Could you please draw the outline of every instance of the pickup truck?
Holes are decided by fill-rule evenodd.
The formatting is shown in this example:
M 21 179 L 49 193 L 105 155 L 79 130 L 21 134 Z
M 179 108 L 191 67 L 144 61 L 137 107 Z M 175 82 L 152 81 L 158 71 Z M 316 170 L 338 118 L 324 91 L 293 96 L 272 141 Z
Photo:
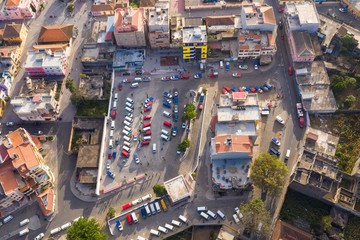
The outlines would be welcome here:
M 217 77 L 218 76 L 218 72 L 213 72 L 215 73 L 212 73 L 208 76 L 211 77 Z
M 204 98 L 204 93 L 201 93 L 200 100 L 200 102 L 203 102 Z
M 43 132 L 39 130 L 35 130 L 34 133 L 34 134 L 39 135 L 43 134 Z
M 297 113 L 299 120 L 299 125 L 301 128 L 304 127 L 305 120 L 304 118 L 304 114 L 303 110 L 302 105 L 301 103 L 298 103 L 296 104 L 297 108 Z
M 163 104 L 165 107 L 171 108 L 171 104 L 170 104 L 166 101 L 164 101 Z
M 195 77 L 193 78 L 198 79 L 202 77 L 202 74 L 200 73 L 193 76 Z
M 179 76 L 177 75 L 173 75 L 175 76 L 171 76 L 170 79 L 173 80 L 179 80 Z
M 171 99 L 172 99 L 172 95 L 167 92 L 164 92 L 164 97 Z

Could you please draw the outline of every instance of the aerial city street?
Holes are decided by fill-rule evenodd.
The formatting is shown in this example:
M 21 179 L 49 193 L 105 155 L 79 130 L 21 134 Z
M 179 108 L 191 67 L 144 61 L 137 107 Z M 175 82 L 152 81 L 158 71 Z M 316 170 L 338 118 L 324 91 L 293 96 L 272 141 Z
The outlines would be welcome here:
M 180 240 L 289 239 L 360 239 L 360 137 L 359 111 L 360 107 L 360 2 L 353 0 L 332 1 L 322 0 L 309 1 L 271 0 L 257 1 L 213 0 L 0 0 L 0 19 L 0 195 L 0 240 L 15 239 L 92 239 L 97 240 L 116 239 L 133 240 L 156 239 Z

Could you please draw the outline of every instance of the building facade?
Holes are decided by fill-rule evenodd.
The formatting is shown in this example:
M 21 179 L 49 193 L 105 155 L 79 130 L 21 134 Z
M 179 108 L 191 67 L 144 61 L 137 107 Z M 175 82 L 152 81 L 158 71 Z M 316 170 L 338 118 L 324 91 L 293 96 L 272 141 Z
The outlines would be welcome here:
M 66 55 L 66 51 L 61 50 L 53 52 L 49 51 L 43 51 L 40 50 L 36 51 L 29 51 L 27 59 L 25 65 L 25 69 L 28 74 L 32 77 L 56 76 L 65 76 L 67 71 L 68 65 L 68 59 Z
M 186 63 L 191 63 L 203 61 L 206 61 L 207 57 L 207 39 L 206 26 L 201 25 L 203 26 L 191 27 L 184 27 L 183 30 L 183 58 L 185 62 Z
M 291 31 L 306 31 L 311 34 L 316 33 L 320 25 L 320 20 L 314 3 L 308 2 L 303 2 L 301 3 L 287 3 L 285 7 L 285 21 L 284 23 L 286 31 L 288 35 Z
M 146 31 L 145 10 L 142 8 L 135 8 L 129 7 L 122 9 L 115 9 L 114 30 L 114 34 L 117 46 L 124 47 L 146 47 Z
M 4 1 L 1 1 L 6 5 L 2 6 L 0 16 L 0 21 L 13 20 L 17 20 L 28 19 L 34 17 L 41 3 L 41 0 L 8 0 Z
M 273 56 L 275 55 L 277 49 L 276 46 L 275 38 L 271 32 L 249 31 L 239 31 L 239 48 L 238 57 L 241 59 L 245 59 L 249 58 L 251 59 L 255 59 L 259 58 L 264 55 Z
M 168 2 L 164 3 L 161 3 L 161 2 L 156 4 L 155 9 L 153 9 L 149 10 L 148 21 L 149 31 L 148 36 L 150 44 L 151 49 L 168 48 L 170 47 L 170 42 L 169 19 L 169 15 L 168 11 L 169 7 L 169 3 Z

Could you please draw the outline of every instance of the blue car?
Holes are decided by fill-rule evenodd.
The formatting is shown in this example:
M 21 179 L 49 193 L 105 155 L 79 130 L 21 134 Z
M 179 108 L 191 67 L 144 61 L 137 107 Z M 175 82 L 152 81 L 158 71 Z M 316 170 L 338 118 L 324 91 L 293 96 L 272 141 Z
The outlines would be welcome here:
M 143 219 L 146 219 L 147 215 L 145 209 L 146 208 L 141 208 L 141 212 Z
M 109 171 L 107 171 L 106 174 L 114 179 L 115 178 L 115 174 L 114 174 Z
M 176 125 L 173 129 L 173 131 L 172 136 L 175 137 L 177 133 L 177 127 Z
M 171 104 L 170 104 L 166 101 L 164 101 L 163 104 L 165 107 L 171 108 Z
M 272 86 L 273 85 L 267 84 L 265 82 L 264 87 L 268 87 L 266 88 L 270 89 L 272 88 Z
M 121 224 L 120 220 L 117 220 L 116 223 L 119 231 L 122 231 L 123 229 L 122 225 Z
M 179 76 L 177 75 L 173 76 L 171 76 L 170 79 L 173 80 L 178 80 L 179 78 Z
M 114 149 L 113 154 L 113 158 L 116 158 L 117 154 L 117 149 Z
M 174 99 L 174 104 L 177 105 L 178 105 L 178 96 L 175 96 Z

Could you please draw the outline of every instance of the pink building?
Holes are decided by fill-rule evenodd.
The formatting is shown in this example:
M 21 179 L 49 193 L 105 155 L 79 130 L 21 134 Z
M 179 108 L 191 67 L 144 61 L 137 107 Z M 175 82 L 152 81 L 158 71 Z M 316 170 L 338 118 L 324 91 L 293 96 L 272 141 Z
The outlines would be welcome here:
M 288 40 L 290 48 L 290 52 L 293 62 L 313 62 L 316 56 L 310 35 L 307 31 L 291 31 L 288 37 Z
M 2 9 L 2 11 L 0 14 L 0 20 L 12 20 L 23 19 L 32 18 L 35 14 L 34 10 L 32 9 L 38 10 L 40 4 L 40 0 L 5 0 L 5 5 Z

